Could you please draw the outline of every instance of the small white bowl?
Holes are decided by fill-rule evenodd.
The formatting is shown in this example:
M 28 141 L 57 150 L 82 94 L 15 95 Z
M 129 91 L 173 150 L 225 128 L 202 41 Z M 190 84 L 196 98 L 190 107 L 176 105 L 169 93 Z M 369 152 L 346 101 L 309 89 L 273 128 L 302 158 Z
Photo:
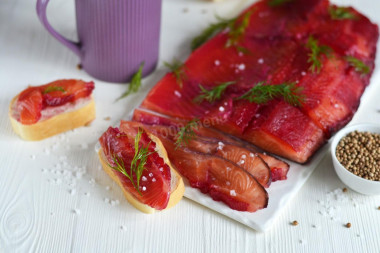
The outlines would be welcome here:
M 369 195 L 375 195 L 380 194 L 380 181 L 373 181 L 365 179 L 355 175 L 346 169 L 338 160 L 336 156 L 336 148 L 340 140 L 347 135 L 347 134 L 356 130 L 362 132 L 380 133 L 380 125 L 370 124 L 355 124 L 357 125 L 352 125 L 344 128 L 337 133 L 334 138 L 331 145 L 331 153 L 334 167 L 337 174 L 343 183 L 353 190 L 362 194 Z

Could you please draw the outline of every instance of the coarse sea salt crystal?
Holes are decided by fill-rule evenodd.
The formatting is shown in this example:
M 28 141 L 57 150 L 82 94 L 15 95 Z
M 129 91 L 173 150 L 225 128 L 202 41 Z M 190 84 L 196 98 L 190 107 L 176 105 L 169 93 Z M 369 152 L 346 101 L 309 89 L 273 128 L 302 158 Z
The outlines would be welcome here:
M 245 64 L 241 64 L 239 65 L 238 66 L 239 71 L 240 70 L 244 70 L 245 68 Z
M 241 156 L 241 159 L 246 159 L 247 156 L 244 154 Z
M 215 60 L 214 64 L 217 66 L 219 66 L 220 65 L 220 61 L 219 60 Z
M 261 64 L 265 63 L 264 62 L 264 60 L 265 59 L 262 58 L 258 59 L 258 63 Z
M 229 167 L 227 167 L 226 170 L 229 171 L 232 169 Z
M 236 194 L 235 190 L 230 190 L 230 195 L 232 196 L 236 196 Z
M 37 159 L 36 158 L 36 155 L 32 155 L 29 157 L 33 160 Z
M 120 228 L 123 232 L 124 231 L 126 230 L 126 226 L 122 226 L 124 225 L 120 226 Z
M 76 190 L 74 189 L 72 189 L 69 191 L 70 195 L 75 195 L 76 194 Z
M 249 154 L 250 157 L 254 157 L 255 155 L 252 153 Z
M 106 186 L 105 188 L 108 192 L 110 190 L 110 186 Z
M 153 173 L 149 173 L 149 177 L 153 177 Z
M 81 146 L 82 149 L 88 149 L 88 144 L 86 143 L 82 143 Z
M 182 96 L 180 92 L 176 90 L 175 89 L 174 93 L 177 97 L 181 98 Z
M 160 166 L 159 171 L 163 172 L 163 168 L 161 167 Z
M 226 109 L 222 106 L 220 106 L 219 109 L 220 112 L 224 112 L 225 110 Z
M 75 209 L 71 211 L 73 212 L 73 213 L 77 215 L 78 215 L 82 212 L 78 209 Z
M 302 71 L 304 72 L 301 72 L 301 75 L 304 76 L 306 75 L 306 72 Z
M 144 176 L 142 176 L 142 181 L 147 181 L 147 178 Z
M 228 185 L 232 184 L 228 181 L 226 181 L 226 185 L 230 186 Z
M 90 194 L 91 193 L 87 192 L 83 194 L 87 197 L 91 196 L 90 195 Z
M 142 188 L 142 191 L 146 191 L 146 187 L 144 185 Z
M 153 177 L 152 182 L 156 182 L 156 179 L 154 178 Z

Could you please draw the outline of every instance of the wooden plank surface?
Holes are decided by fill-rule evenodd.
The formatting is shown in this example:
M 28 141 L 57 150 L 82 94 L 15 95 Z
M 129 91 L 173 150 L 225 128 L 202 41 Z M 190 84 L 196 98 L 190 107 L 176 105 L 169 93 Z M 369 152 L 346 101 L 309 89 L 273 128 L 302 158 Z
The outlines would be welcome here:
M 195 0 L 164 0 L 161 48 L 161 60 L 158 70 L 144 81 L 143 88 L 140 93 L 115 104 L 114 99 L 125 90 L 125 86 L 96 81 L 95 96 L 97 104 L 97 119 L 90 126 L 66 133 L 41 142 L 24 142 L 13 133 L 7 116 L 9 103 L 12 97 L 29 84 L 40 84 L 61 78 L 78 78 L 92 80 L 87 74 L 76 69 L 78 59 L 56 41 L 42 28 L 35 13 L 35 2 L 28 0 L 3 0 L 0 4 L 0 201 L 0 252 L 380 252 L 380 244 L 380 196 L 363 196 L 350 191 L 344 194 L 340 191 L 344 186 L 336 176 L 329 155 L 325 158 L 291 204 L 287 207 L 272 229 L 265 233 L 258 233 L 234 221 L 186 199 L 173 209 L 153 215 L 146 215 L 138 212 L 125 201 L 120 190 L 100 168 L 94 149 L 98 137 L 109 125 L 114 124 L 140 102 L 146 93 L 165 72 L 162 61 L 171 60 L 174 56 L 184 59 L 189 52 L 188 41 L 200 28 L 215 20 L 213 14 L 232 15 L 232 6 L 239 6 L 250 1 L 229 0 L 221 4 L 213 4 Z M 49 17 L 54 27 L 71 39 L 76 39 L 73 1 L 53 0 L 49 9 Z M 367 101 L 362 101 L 362 108 L 367 109 L 354 119 L 358 122 L 380 122 L 380 104 L 376 102 L 380 93 L 380 78 L 376 76 L 371 84 Z M 333 2 L 353 5 L 379 23 L 380 4 L 371 0 L 342 1 Z M 290 226 L 293 220 L 298 220 L 299 226 Z M 343 226 L 348 222 L 353 226 L 349 229 Z M 103 120 L 109 116 L 111 121 Z

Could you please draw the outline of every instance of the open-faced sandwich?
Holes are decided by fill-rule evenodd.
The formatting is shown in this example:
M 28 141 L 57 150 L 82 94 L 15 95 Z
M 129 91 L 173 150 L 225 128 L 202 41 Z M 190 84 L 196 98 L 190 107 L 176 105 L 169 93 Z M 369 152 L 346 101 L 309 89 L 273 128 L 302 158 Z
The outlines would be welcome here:
M 144 213 L 152 213 L 170 208 L 177 204 L 181 199 L 184 193 L 184 184 L 182 178 L 172 167 L 165 149 L 160 140 L 155 136 L 151 134 L 147 134 L 142 128 L 130 128 L 128 132 L 121 131 L 117 128 L 110 127 L 100 138 L 101 149 L 97 152 L 103 168 L 106 172 L 121 188 L 126 198 L 131 204 Z
M 12 99 L 9 109 L 9 115 L 13 129 L 22 139 L 34 141 L 41 140 L 52 136 L 87 124 L 95 119 L 95 102 L 91 95 L 94 88 L 94 82 L 87 82 L 72 79 L 70 80 L 59 80 L 40 86 L 35 86 L 29 87 Z

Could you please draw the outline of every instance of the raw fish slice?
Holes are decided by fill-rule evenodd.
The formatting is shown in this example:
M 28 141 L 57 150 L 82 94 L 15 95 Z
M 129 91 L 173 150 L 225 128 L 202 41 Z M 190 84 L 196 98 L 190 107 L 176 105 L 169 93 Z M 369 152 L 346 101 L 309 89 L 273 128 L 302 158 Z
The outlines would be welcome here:
M 41 111 L 43 107 L 43 98 L 41 93 L 37 90 L 28 90 L 30 91 L 25 91 L 21 93 L 18 99 L 17 104 L 17 109 L 20 113 L 20 122 L 25 125 L 33 124 L 37 122 L 41 117 Z
M 78 99 L 90 96 L 94 88 L 94 82 L 87 82 L 71 79 L 73 80 L 60 80 L 52 82 L 42 86 L 30 87 L 19 94 L 16 105 L 20 115 L 20 122 L 23 124 L 33 124 L 38 122 L 41 117 L 41 112 L 45 107 L 59 106 L 68 103 L 72 103 L 78 100 Z
M 245 148 L 221 142 L 216 143 L 201 141 L 197 138 L 193 138 L 195 139 L 190 140 L 186 147 L 194 151 L 216 156 L 226 159 L 241 167 L 254 176 L 259 183 L 265 187 L 269 187 L 271 180 L 271 172 L 268 166 L 261 157 L 256 154 L 251 152 Z

